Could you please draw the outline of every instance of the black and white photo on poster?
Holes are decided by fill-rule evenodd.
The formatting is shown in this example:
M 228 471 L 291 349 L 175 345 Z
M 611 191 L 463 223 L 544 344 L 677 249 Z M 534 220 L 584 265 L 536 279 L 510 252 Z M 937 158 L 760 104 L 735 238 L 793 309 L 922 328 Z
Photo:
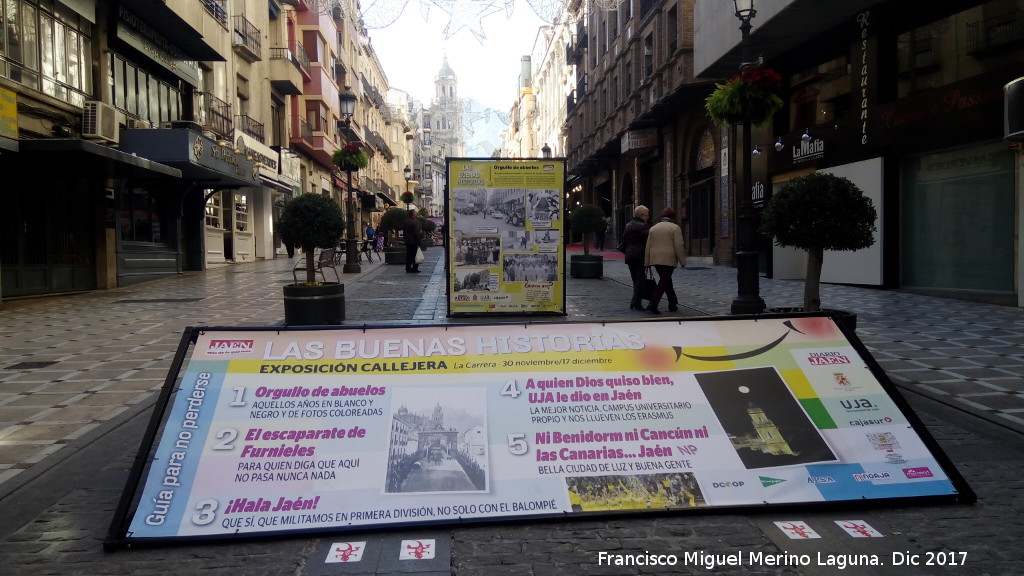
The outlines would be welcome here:
M 534 247 L 533 235 L 530 231 L 524 230 L 507 230 L 502 233 L 502 240 L 501 247 L 503 251 L 510 252 L 532 252 Z
M 454 250 L 454 262 L 456 266 L 498 266 L 501 247 L 499 238 L 495 236 L 461 236 L 456 238 Z
M 560 230 L 548 228 L 538 229 L 533 231 L 533 238 L 539 252 L 554 252 L 558 250 L 560 238 Z
M 529 220 L 536 223 L 558 221 L 560 218 L 560 202 L 559 204 L 560 190 L 530 190 L 527 195 L 527 216 Z
M 453 292 L 493 292 L 498 290 L 498 280 L 496 272 L 492 274 L 490 270 L 485 268 L 456 268 L 454 272 Z
M 503 278 L 505 282 L 557 282 L 558 258 L 556 254 L 508 254 L 503 257 Z
M 454 228 L 457 233 L 466 235 L 491 234 L 510 229 L 525 229 L 526 215 L 525 197 L 526 191 L 521 188 L 456 188 L 453 192 L 453 200 L 455 208 L 454 221 Z
M 488 488 L 488 444 L 486 392 L 483 388 L 440 388 L 396 387 L 392 394 L 390 435 L 385 493 L 487 492 Z
M 774 367 L 730 370 L 695 374 L 695 378 L 746 469 L 833 462 L 839 459 Z

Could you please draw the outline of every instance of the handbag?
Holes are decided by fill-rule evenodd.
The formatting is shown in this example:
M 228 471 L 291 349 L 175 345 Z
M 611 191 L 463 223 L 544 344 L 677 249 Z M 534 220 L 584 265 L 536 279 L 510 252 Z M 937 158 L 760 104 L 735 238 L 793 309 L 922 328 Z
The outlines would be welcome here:
M 658 283 L 654 278 L 652 267 L 649 266 L 645 268 L 645 276 L 640 279 L 639 293 L 642 300 L 650 300 Z
M 425 256 L 421 248 L 417 247 L 417 249 L 414 261 L 417 264 L 423 264 L 425 261 Z

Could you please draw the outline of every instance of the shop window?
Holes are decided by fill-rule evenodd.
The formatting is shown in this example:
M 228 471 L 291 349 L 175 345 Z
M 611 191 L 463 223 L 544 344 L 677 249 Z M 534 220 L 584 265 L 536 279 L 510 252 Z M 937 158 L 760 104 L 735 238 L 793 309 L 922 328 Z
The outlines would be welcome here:
M 790 99 L 791 122 L 790 127 L 794 130 L 802 130 L 807 127 L 833 122 L 846 116 L 850 113 L 852 103 L 851 94 L 851 79 L 849 57 L 843 56 L 805 70 L 791 76 L 790 83 L 791 90 Z
M 0 60 L 8 60 L 8 66 L 0 68 L 10 79 L 70 104 L 81 106 L 93 90 L 91 67 L 85 65 L 91 56 L 90 23 L 71 10 L 58 3 L 44 3 L 41 8 L 37 3 L 20 0 L 8 0 L 0 4 L 0 22 L 4 23 L 2 35 L 6 34 L 6 42 L 1 42 Z
M 205 209 L 205 220 L 206 226 L 214 228 L 222 229 L 223 225 L 223 220 L 222 201 L 220 193 L 214 193 L 207 201 Z
M 166 239 L 163 234 L 164 226 L 164 213 L 158 196 L 145 189 L 130 189 L 119 195 L 117 223 L 120 239 L 125 242 L 165 243 Z
M 249 213 L 246 195 L 236 193 L 234 196 L 234 227 L 235 231 L 244 232 L 249 232 Z
M 111 103 L 120 110 L 130 112 L 133 116 L 159 127 L 162 122 L 181 119 L 181 92 L 175 87 L 144 71 L 132 62 L 113 52 L 108 52 L 107 56 L 110 76 L 108 80 L 111 85 Z

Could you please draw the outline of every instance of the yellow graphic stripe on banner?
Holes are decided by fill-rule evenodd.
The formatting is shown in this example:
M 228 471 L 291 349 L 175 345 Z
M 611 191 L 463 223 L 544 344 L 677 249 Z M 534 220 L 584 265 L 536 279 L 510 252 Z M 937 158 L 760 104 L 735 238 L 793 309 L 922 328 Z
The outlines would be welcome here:
M 780 370 L 780 374 L 786 383 L 798 399 L 802 399 L 819 398 L 803 371 L 799 369 L 791 369 L 789 370 Z
M 732 362 L 703 362 L 685 358 L 677 360 L 675 351 L 667 348 L 648 348 L 641 350 L 622 350 L 491 354 L 443 355 L 421 357 L 327 360 L 232 360 L 229 364 L 229 373 L 316 376 L 333 376 L 349 374 L 371 375 L 406 374 L 444 374 L 560 372 L 596 371 L 601 372 L 672 372 L 684 370 L 708 371 L 732 368 Z

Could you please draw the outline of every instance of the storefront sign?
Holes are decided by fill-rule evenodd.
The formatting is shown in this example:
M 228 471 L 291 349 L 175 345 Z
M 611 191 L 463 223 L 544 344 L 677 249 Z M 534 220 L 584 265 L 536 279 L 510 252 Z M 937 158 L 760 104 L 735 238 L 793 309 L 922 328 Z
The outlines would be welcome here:
M 564 280 L 563 211 L 565 163 L 561 160 L 505 160 L 464 159 L 448 161 L 448 178 L 450 193 L 446 207 L 450 251 L 448 288 L 449 314 L 551 313 L 564 314 Z
M 636 155 L 647 151 L 657 147 L 657 129 L 653 128 L 648 129 L 634 130 L 627 131 L 621 138 L 620 146 L 622 155 Z
M 927 497 L 973 501 L 973 494 L 879 371 L 871 371 L 863 346 L 845 336 L 828 317 L 641 322 L 536 324 L 339 329 L 310 331 L 196 328 L 190 360 L 167 409 L 144 475 L 126 494 L 134 504 L 111 528 L 125 542 L 151 539 L 364 529 L 431 522 L 674 510 Z
M 143 20 L 123 6 L 119 6 L 116 37 L 149 57 L 158 64 L 193 86 L 199 86 L 199 67 L 196 61 L 188 59 L 180 49 L 151 27 Z
M 17 103 L 17 93 L 0 87 L 0 137 L 15 139 L 19 139 Z

